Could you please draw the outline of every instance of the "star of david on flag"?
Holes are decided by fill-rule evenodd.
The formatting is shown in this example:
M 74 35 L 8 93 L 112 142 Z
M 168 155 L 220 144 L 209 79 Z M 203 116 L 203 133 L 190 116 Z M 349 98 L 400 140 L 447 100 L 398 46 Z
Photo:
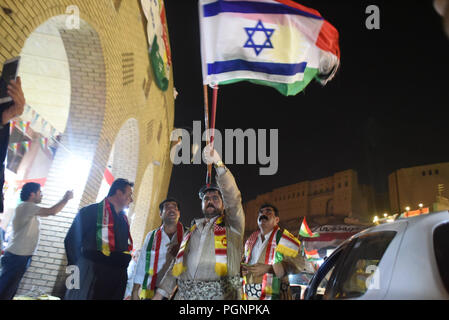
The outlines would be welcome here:
M 249 37 L 248 41 L 245 43 L 244 47 L 247 48 L 253 48 L 257 56 L 258 55 L 259 55 L 263 49 L 267 48 L 268 49 L 272 49 L 274 48 L 272 44 L 270 39 L 273 34 L 275 30 L 276 29 L 265 28 L 265 27 L 260 19 L 255 27 L 253 28 L 244 27 L 246 32 Z M 257 44 L 253 41 L 255 41 L 253 37 L 255 36 L 257 32 L 261 32 L 265 34 L 266 38 L 266 41 L 262 44 Z
M 300 92 L 314 79 L 324 85 L 333 78 L 340 66 L 339 32 L 315 10 L 301 5 L 290 0 L 253 0 L 249 1 L 233 0 L 199 0 L 203 85 L 221 85 L 244 81 L 249 81 L 254 83 L 273 87 L 284 95 L 295 95 Z

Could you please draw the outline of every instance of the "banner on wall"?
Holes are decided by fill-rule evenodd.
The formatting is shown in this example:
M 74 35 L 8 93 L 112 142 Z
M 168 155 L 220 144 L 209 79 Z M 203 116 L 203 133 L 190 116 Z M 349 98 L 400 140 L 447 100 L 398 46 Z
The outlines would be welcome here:
M 155 80 L 157 85 L 162 91 L 166 91 L 168 89 L 170 76 L 170 69 L 172 64 L 170 48 L 168 36 L 168 28 L 166 19 L 165 8 L 163 0 L 141 0 L 142 9 L 147 20 L 147 29 L 148 43 L 150 47 L 149 54 Z

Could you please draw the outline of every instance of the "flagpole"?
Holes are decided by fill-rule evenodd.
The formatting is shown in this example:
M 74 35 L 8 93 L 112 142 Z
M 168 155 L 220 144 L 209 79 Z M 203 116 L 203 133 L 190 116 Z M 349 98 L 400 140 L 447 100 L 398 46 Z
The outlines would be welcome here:
M 212 116 L 212 123 L 211 127 L 212 131 L 211 142 L 211 148 L 213 148 L 214 144 L 214 133 L 216 121 L 217 99 L 218 101 L 218 85 L 215 85 L 213 89 L 213 97 Z
M 208 86 L 204 84 L 203 88 L 204 96 L 204 104 L 205 122 L 206 138 L 206 142 L 209 146 L 210 142 L 209 129 L 209 112 L 208 91 Z M 212 170 L 212 164 L 209 164 L 207 167 L 206 181 L 206 185 L 210 186 L 211 182 Z

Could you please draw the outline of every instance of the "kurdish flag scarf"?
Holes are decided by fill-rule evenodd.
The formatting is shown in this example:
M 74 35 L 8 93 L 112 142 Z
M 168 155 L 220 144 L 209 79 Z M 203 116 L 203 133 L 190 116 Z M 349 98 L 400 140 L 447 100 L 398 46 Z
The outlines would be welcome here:
M 267 245 L 264 263 L 269 265 L 273 265 L 277 263 L 282 262 L 285 256 L 294 258 L 298 255 L 300 247 L 300 242 L 290 233 L 286 230 L 282 231 L 277 225 L 271 234 Z M 263 277 L 262 284 L 262 291 L 261 300 L 272 300 L 279 299 L 281 279 L 270 273 L 266 273 Z M 261 232 L 259 231 L 252 234 L 245 244 L 245 263 L 249 263 L 253 249 Z M 246 275 L 243 279 L 243 286 L 244 290 L 242 299 L 247 300 L 247 295 L 245 291 Z
M 151 235 L 150 239 L 146 248 L 146 252 L 145 275 L 140 296 L 143 299 L 150 299 L 154 296 L 155 292 L 156 285 L 158 273 L 158 266 L 162 237 L 162 231 L 163 225 L 160 228 L 153 231 Z M 177 227 L 177 243 L 180 244 L 183 238 L 183 228 L 182 224 L 178 222 Z
M 215 254 L 216 260 L 215 269 L 216 275 L 223 276 L 227 275 L 227 245 L 226 230 L 224 220 L 224 216 L 222 215 L 215 221 L 214 226 L 214 236 Z M 193 225 L 188 233 L 184 238 L 177 256 L 175 264 L 173 268 L 172 274 L 177 277 L 185 272 L 186 268 L 183 264 L 183 261 L 185 250 L 189 242 L 191 236 L 197 227 L 195 223 Z
M 106 199 L 98 205 L 97 218 L 96 232 L 97 250 L 101 252 L 106 256 L 110 256 L 111 253 L 116 251 L 115 235 L 114 230 L 115 219 L 112 211 L 110 202 Z M 129 224 L 125 214 L 124 217 L 128 225 L 128 251 L 123 253 L 130 254 L 133 247 L 133 243 L 129 229 Z

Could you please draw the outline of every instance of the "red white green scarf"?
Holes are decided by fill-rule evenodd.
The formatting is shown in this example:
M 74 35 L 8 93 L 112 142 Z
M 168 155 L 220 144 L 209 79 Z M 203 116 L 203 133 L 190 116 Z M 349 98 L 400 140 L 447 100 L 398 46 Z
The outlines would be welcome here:
M 111 203 L 106 199 L 98 205 L 97 218 L 96 232 L 97 250 L 101 252 L 106 256 L 110 256 L 111 253 L 116 251 L 115 235 L 114 230 L 115 219 L 111 209 Z M 128 225 L 128 251 L 122 253 L 131 254 L 133 247 L 133 243 L 130 232 L 129 228 L 129 224 L 126 215 L 123 216 Z
M 146 249 L 146 254 L 145 275 L 140 296 L 143 299 L 150 299 L 154 296 L 156 285 L 157 278 L 158 274 L 158 266 L 160 250 L 162 238 L 162 231 L 163 225 L 160 228 L 153 231 Z M 177 227 L 177 244 L 181 243 L 183 236 L 183 228 L 182 224 L 178 222 Z
M 227 275 L 227 245 L 226 230 L 224 220 L 224 216 L 222 215 L 215 221 L 214 226 L 214 236 L 215 254 L 216 260 L 215 269 L 216 275 L 223 276 Z M 185 272 L 186 268 L 183 264 L 183 261 L 185 250 L 189 242 L 191 236 L 197 227 L 195 223 L 191 228 L 184 238 L 177 256 L 175 264 L 173 268 L 172 274 L 177 277 Z
M 290 233 L 286 229 L 282 232 L 278 226 L 276 226 L 271 234 L 267 245 L 264 263 L 268 265 L 273 265 L 282 261 L 284 256 L 295 257 L 298 255 L 300 247 L 300 242 Z M 263 276 L 262 285 L 262 291 L 261 300 L 271 300 L 279 298 L 280 288 L 280 279 L 271 273 L 267 273 Z M 251 235 L 245 244 L 245 263 L 249 263 L 253 249 L 261 232 L 257 231 Z M 247 300 L 247 295 L 245 291 L 246 275 L 243 279 L 243 299 Z

